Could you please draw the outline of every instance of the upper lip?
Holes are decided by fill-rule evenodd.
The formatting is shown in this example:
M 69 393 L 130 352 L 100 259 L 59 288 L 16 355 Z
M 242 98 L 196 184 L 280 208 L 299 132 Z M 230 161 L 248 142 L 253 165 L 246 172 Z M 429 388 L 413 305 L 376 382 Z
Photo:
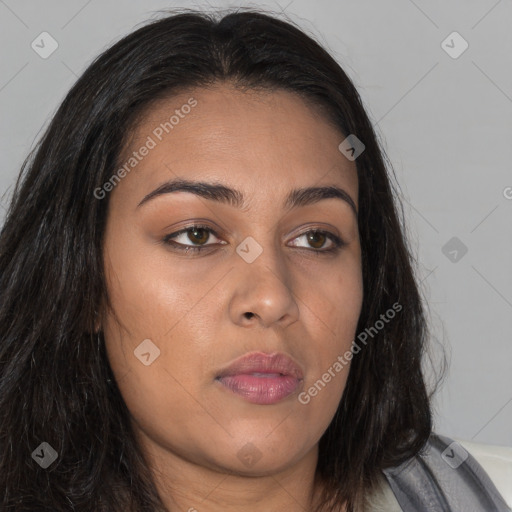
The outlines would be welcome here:
M 243 374 L 260 373 L 278 373 L 283 375 L 292 376 L 300 380 L 303 380 L 303 373 L 299 365 L 292 360 L 288 355 L 281 353 L 266 354 L 261 352 L 250 352 L 236 359 L 223 369 L 219 373 L 216 378 Z

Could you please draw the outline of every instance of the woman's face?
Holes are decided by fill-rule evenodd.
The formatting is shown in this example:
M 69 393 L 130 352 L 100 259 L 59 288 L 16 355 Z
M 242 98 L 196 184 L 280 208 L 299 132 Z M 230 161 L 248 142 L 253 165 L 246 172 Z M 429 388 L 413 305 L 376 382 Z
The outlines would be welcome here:
M 126 171 L 119 173 L 109 197 L 109 213 L 103 250 L 109 294 L 114 311 L 107 312 L 102 322 L 109 360 L 139 438 L 149 453 L 170 469 L 177 459 L 217 470 L 260 476 L 285 469 L 316 452 L 318 441 L 332 420 L 345 386 L 349 367 L 333 370 L 339 357 L 351 348 L 362 303 L 361 253 L 356 215 L 349 202 L 357 207 L 358 185 L 356 166 L 337 149 L 345 137 L 296 96 L 288 92 L 243 93 L 225 85 L 209 89 L 198 89 L 157 103 L 138 125 L 121 162 Z M 146 197 L 164 184 L 178 179 L 206 183 L 202 194 L 189 191 L 168 191 Z M 350 198 L 323 197 L 321 193 L 294 193 L 286 203 L 293 191 L 311 187 L 338 187 Z M 226 372 L 233 361 L 251 352 L 261 356 Z M 264 356 L 278 353 L 287 357 L 268 358 Z M 337 249 L 336 236 L 345 244 Z M 235 198 L 243 198 L 243 206 L 236 203 Z

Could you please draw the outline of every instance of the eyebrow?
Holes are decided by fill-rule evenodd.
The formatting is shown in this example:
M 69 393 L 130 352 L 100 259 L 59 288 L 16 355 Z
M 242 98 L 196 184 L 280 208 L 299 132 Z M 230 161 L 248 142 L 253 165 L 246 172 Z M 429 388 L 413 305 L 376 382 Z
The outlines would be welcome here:
M 242 192 L 221 184 L 198 181 L 194 181 L 183 179 L 176 179 L 164 183 L 144 197 L 137 206 L 138 208 L 152 199 L 158 196 L 175 192 L 189 192 L 204 198 L 222 203 L 227 204 L 239 209 L 246 209 L 246 203 Z M 350 195 L 343 189 L 335 185 L 329 185 L 325 186 L 300 188 L 292 190 L 287 196 L 284 202 L 284 209 L 290 209 L 307 206 L 329 198 L 337 198 L 347 203 L 351 208 L 357 219 L 358 215 L 356 206 Z

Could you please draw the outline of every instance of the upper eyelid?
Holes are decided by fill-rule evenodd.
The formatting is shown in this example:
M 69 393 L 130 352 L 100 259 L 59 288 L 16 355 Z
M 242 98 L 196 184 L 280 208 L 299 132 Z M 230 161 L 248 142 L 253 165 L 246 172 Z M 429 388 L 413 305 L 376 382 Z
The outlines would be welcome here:
M 213 234 L 216 238 L 220 238 L 220 237 L 216 230 L 208 226 L 199 224 L 193 224 L 191 225 L 183 228 L 178 231 L 171 233 L 170 234 L 165 236 L 166 241 L 168 239 L 174 238 L 179 235 L 183 234 L 192 229 L 195 228 L 205 229 Z

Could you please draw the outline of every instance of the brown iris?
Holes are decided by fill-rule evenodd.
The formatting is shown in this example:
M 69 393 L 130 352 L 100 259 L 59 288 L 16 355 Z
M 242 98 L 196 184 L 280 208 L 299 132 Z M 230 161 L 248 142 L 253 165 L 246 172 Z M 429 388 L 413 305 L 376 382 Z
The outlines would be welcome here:
M 187 231 L 188 235 L 188 237 L 192 242 L 197 243 L 201 245 L 207 241 L 209 237 L 209 232 L 207 229 L 198 227 L 200 228 L 191 228 Z M 193 240 L 190 234 L 191 233 L 193 233 L 193 237 L 197 238 Z M 198 233 L 204 235 L 202 236 L 195 235 Z
M 324 245 L 326 236 L 325 234 L 317 231 L 314 231 L 307 234 L 308 242 L 311 243 L 315 244 L 315 243 L 319 244 L 318 246 L 314 245 L 312 245 L 316 248 L 320 248 Z

